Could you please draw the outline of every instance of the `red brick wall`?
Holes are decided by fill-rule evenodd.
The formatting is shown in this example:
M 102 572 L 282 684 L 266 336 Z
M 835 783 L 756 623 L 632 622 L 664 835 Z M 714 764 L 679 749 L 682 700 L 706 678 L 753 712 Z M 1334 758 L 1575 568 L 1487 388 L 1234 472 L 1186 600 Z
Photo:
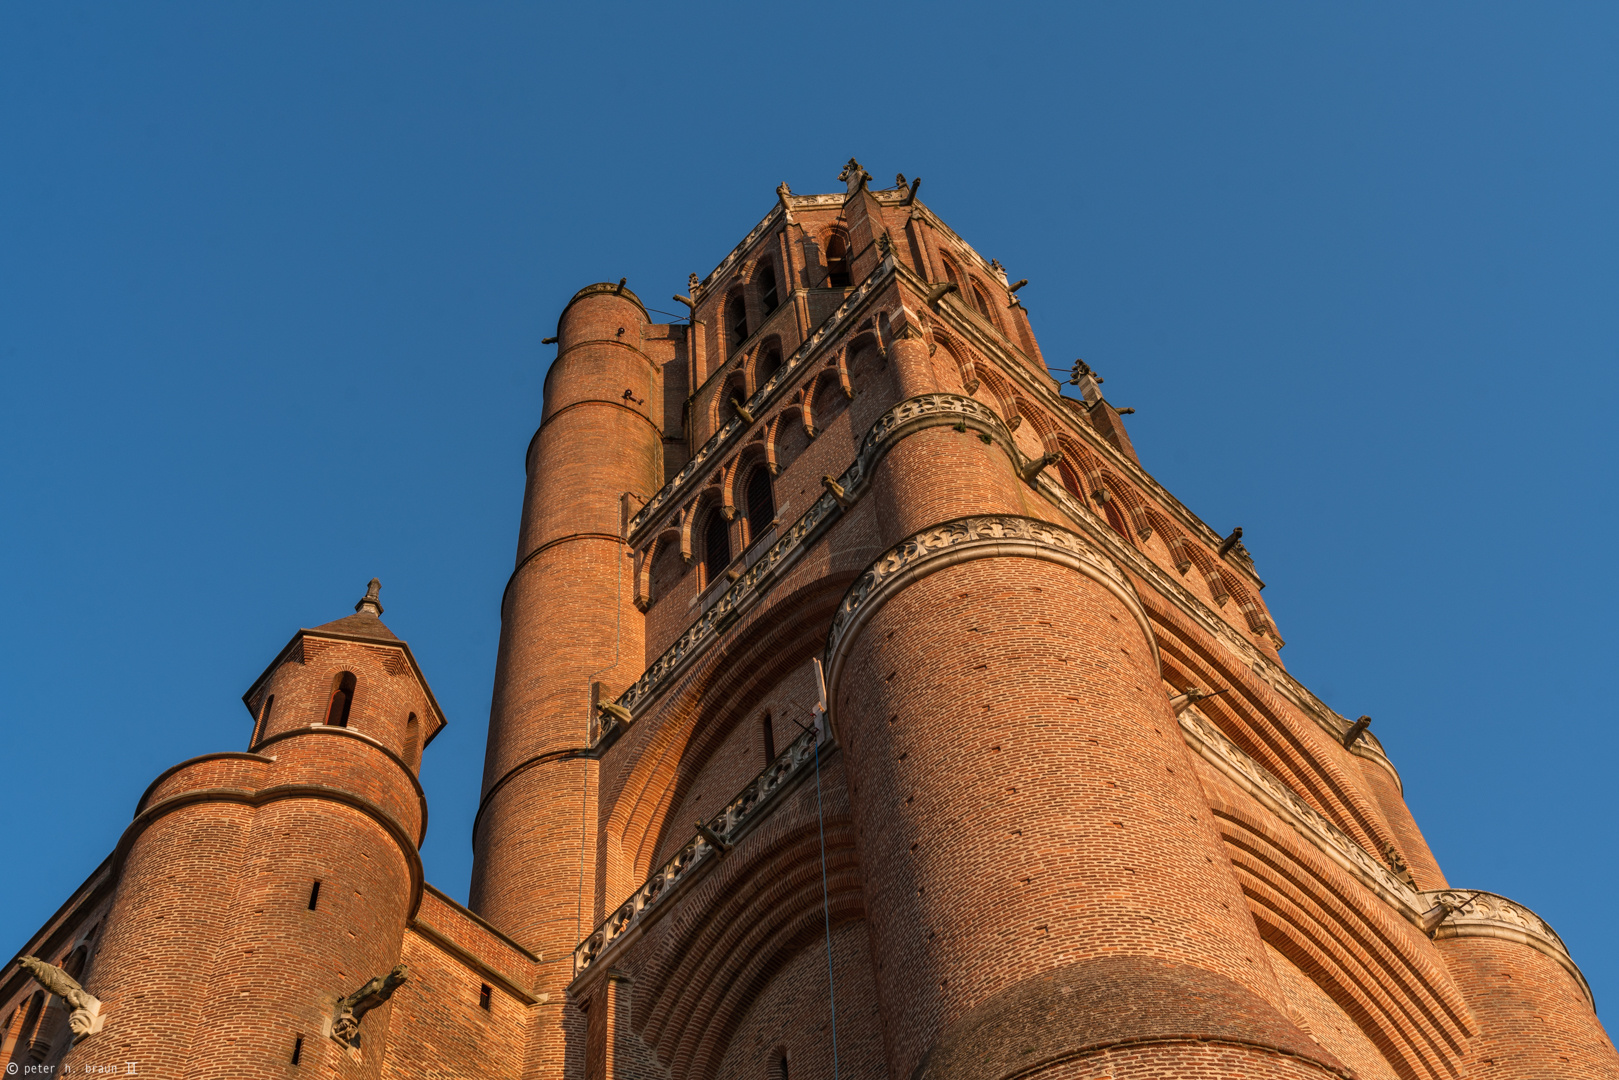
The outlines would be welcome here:
M 1554 960 L 1527 946 L 1509 941 L 1478 936 L 1440 939 L 1436 944 L 1478 1019 L 1480 1033 L 1469 1048 L 1468 1076 L 1477 1080 L 1587 1080 L 1619 1078 L 1619 1055 L 1572 976 Z
M 851 769 L 852 797 L 884 1007 L 890 1072 L 907 1076 L 946 1024 L 998 991 L 1058 964 L 1104 955 L 1131 954 L 1169 960 L 1218 973 L 1270 1001 L 1281 997 L 1242 899 L 1224 864 L 1224 855 L 1182 741 L 1157 683 L 1151 650 L 1131 612 L 1109 592 L 1066 567 L 1030 559 L 981 559 L 940 570 L 888 600 L 852 642 L 835 696 L 837 728 Z

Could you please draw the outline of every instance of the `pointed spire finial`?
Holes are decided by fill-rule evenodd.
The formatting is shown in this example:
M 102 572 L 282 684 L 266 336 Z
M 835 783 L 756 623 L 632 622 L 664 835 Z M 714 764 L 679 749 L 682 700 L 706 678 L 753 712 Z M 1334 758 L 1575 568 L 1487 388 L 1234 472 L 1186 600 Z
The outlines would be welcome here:
M 365 612 L 378 617 L 382 614 L 383 608 L 378 598 L 380 589 L 380 579 L 374 578 L 369 582 L 366 594 L 355 606 L 356 613 Z

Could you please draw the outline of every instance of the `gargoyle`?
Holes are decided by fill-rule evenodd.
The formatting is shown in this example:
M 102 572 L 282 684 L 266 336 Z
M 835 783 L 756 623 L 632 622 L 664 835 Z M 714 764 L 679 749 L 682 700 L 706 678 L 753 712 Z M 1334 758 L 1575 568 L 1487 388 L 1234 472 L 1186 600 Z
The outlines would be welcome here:
M 334 1039 L 352 1047 L 358 1047 L 360 1040 L 359 1027 L 366 1014 L 385 1003 L 408 978 L 407 965 L 398 965 L 386 976 L 374 977 L 353 993 L 337 1001 L 333 1016 L 331 1034 Z
M 102 1019 L 100 1015 L 101 1002 L 85 990 L 79 983 L 60 968 L 32 956 L 22 956 L 19 961 L 45 989 L 62 998 L 70 1008 L 69 1025 L 74 1035 L 75 1042 L 102 1029 Z

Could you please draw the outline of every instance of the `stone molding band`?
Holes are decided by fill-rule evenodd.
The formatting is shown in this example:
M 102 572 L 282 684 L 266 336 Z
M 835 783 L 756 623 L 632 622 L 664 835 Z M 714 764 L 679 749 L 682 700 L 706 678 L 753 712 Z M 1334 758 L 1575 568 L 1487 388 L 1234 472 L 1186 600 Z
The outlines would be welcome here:
M 992 410 L 974 399 L 952 394 L 928 394 L 905 400 L 884 413 L 868 430 L 853 461 L 836 480 L 843 492 L 841 499 L 826 491 L 797 520 L 780 534 L 777 540 L 676 639 L 616 701 L 637 715 L 681 671 L 716 640 L 782 576 L 842 513 L 869 489 L 869 480 L 876 463 L 902 438 L 929 427 L 949 425 L 975 430 L 1004 448 L 1015 464 L 1021 460 L 1008 430 Z M 604 726 L 598 743 L 615 730 L 616 725 Z
M 552 547 L 567 541 L 589 539 L 609 541 L 615 544 L 624 544 L 623 538 L 615 534 L 589 532 L 569 534 L 547 541 L 526 555 L 519 561 L 509 577 L 503 592 L 499 610 L 504 621 L 504 610 L 512 585 L 524 569 L 541 554 Z
M 542 752 L 517 763 L 505 772 L 481 797 L 470 832 L 473 845 L 475 850 L 482 816 L 494 798 L 511 780 L 537 766 L 558 761 L 587 760 L 593 756 L 590 747 L 571 747 Z
M 1529 947 L 1551 958 L 1569 972 L 1594 1011 L 1594 997 L 1589 985 L 1562 940 L 1547 923 L 1526 906 L 1494 893 L 1462 889 L 1427 890 L 1420 894 L 1426 906 L 1443 903 L 1452 911 L 1433 933 L 1434 939 L 1481 937 L 1510 941 Z
M 879 262 L 870 275 L 850 292 L 842 304 L 818 326 L 744 404 L 754 416 L 763 415 L 768 403 L 810 365 L 811 359 L 840 327 L 857 316 L 885 279 L 894 273 L 895 262 L 891 254 Z M 631 543 L 639 543 L 644 529 L 667 508 L 680 501 L 677 496 L 699 483 L 710 461 L 751 426 L 735 416 L 713 434 L 672 479 L 656 492 L 630 520 L 628 531 Z
M 848 648 L 870 617 L 897 593 L 918 580 L 952 566 L 983 558 L 1036 558 L 1067 566 L 1101 585 L 1122 602 L 1136 620 L 1151 651 L 1155 670 L 1159 661 L 1157 643 L 1145 610 L 1124 572 L 1085 537 L 1041 520 L 1013 514 L 970 516 L 931 526 L 900 542 L 875 560 L 848 590 L 834 615 L 824 655 L 829 705 L 836 700 L 835 690 Z
M 1553 958 L 1572 975 L 1588 1003 L 1595 1004 L 1592 992 L 1560 936 L 1541 918 L 1525 906 L 1492 893 L 1452 889 L 1420 891 L 1412 888 L 1237 746 L 1193 706 L 1180 713 L 1179 722 L 1187 744 L 1235 786 L 1249 794 L 1319 852 L 1356 879 L 1408 921 L 1420 928 L 1424 914 L 1443 901 L 1451 910 L 1432 935 L 1436 940 L 1454 937 L 1491 937 L 1523 944 Z

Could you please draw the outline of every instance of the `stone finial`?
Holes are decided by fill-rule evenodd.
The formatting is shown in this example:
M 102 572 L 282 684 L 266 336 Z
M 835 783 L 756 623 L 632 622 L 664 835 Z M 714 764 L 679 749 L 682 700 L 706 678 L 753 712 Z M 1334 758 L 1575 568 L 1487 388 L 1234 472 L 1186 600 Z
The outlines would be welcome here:
M 694 299 L 698 298 L 700 287 L 700 280 L 698 275 L 694 272 L 688 274 L 688 294 Z
M 354 606 L 357 613 L 364 612 L 379 617 L 384 610 L 378 598 L 380 589 L 380 580 L 374 577 L 369 583 L 365 596 Z
M 903 189 L 907 187 L 908 181 L 904 174 L 901 172 L 896 174 L 895 188 L 899 189 Z
M 337 1000 L 331 1020 L 330 1037 L 356 1050 L 360 1043 L 359 1027 L 366 1014 L 385 1003 L 408 978 L 408 966 L 399 964 L 387 975 L 374 977 L 354 992 Z
M 63 999 L 70 1008 L 69 1025 L 73 1033 L 75 1043 L 85 1037 L 99 1032 L 102 1027 L 101 1002 L 87 991 L 73 978 L 60 968 L 45 962 L 36 957 L 25 955 L 19 959 L 19 964 L 31 973 L 37 982 L 47 990 Z
M 870 175 L 863 169 L 855 158 L 851 157 L 839 175 L 838 180 L 847 182 L 850 193 L 859 190 L 870 180 Z

